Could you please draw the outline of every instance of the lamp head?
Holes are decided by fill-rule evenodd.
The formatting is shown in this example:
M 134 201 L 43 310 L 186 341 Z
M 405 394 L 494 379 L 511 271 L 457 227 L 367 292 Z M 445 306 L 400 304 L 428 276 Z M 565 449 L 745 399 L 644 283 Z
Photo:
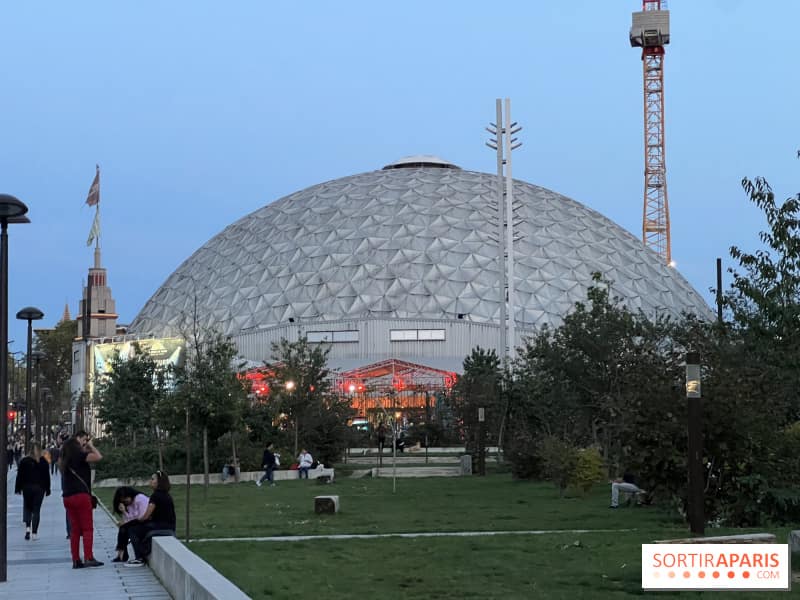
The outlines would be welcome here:
M 28 211 L 28 207 L 21 201 L 12 195 L 6 194 L 0 194 L 0 219 L 4 219 L 8 222 L 16 218 L 24 216 Z
M 29 306 L 24 308 L 17 312 L 16 318 L 22 320 L 29 320 L 29 321 L 42 319 L 44 317 L 44 313 L 38 308 Z

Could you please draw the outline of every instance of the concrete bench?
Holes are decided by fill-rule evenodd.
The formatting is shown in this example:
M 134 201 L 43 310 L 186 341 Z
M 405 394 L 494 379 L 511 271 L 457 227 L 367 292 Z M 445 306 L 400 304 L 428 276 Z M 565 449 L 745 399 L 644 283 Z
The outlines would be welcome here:
M 173 598 L 183 598 L 197 600 L 249 600 L 248 596 L 206 562 L 192 552 L 175 537 L 155 537 L 153 541 L 153 549 L 148 565 Z

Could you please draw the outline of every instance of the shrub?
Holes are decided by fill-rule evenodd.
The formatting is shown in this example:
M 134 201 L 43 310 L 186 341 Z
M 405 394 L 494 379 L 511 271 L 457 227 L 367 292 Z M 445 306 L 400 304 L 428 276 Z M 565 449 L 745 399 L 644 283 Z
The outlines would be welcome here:
M 605 477 L 606 473 L 604 463 L 599 451 L 596 447 L 591 447 L 578 450 L 574 470 L 572 476 L 571 481 L 583 494 L 587 494 L 595 483 L 602 481 Z
M 578 460 L 578 451 L 570 444 L 554 436 L 545 436 L 537 445 L 537 450 L 541 460 L 542 472 L 545 478 L 553 482 L 559 488 L 559 493 L 562 497 L 564 492 L 573 479 Z

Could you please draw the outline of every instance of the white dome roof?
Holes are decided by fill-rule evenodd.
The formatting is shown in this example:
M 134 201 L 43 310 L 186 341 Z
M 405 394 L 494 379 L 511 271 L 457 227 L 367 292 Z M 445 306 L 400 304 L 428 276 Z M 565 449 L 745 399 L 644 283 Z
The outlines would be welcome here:
M 225 228 L 187 259 L 153 295 L 130 326 L 132 333 L 173 334 L 190 322 L 196 298 L 200 325 L 215 327 L 228 335 L 287 323 L 290 318 L 307 322 L 362 318 L 457 318 L 459 313 L 474 321 L 499 321 L 496 203 L 496 175 L 466 171 L 435 157 L 421 156 L 401 160 L 377 171 L 342 178 L 304 189 L 267 205 Z M 584 302 L 593 271 L 612 281 L 612 294 L 633 310 L 678 316 L 683 311 L 706 317 L 711 314 L 705 301 L 675 269 L 668 267 L 637 238 L 597 212 L 552 191 L 520 181 L 514 181 L 514 198 L 519 207 L 515 222 L 515 253 L 516 323 L 523 328 L 557 325 L 579 300 Z

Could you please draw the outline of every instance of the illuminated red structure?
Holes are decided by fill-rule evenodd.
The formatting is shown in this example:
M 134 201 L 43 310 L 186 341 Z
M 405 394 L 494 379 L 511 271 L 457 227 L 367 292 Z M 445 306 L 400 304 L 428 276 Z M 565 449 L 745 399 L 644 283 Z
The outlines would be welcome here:
M 414 411 L 430 413 L 437 392 L 447 391 L 455 384 L 457 375 L 453 372 L 395 359 L 389 359 L 337 374 L 334 379 L 334 387 L 339 394 L 345 394 L 351 396 L 351 404 L 361 418 L 373 416 L 377 419 L 381 418 L 382 409 L 389 411 Z
M 332 375 L 333 392 L 341 396 L 351 397 L 351 404 L 359 417 L 380 419 L 382 410 L 407 412 L 412 411 L 429 413 L 435 405 L 435 394 L 451 389 L 456 381 L 457 373 L 395 359 L 390 359 Z M 250 383 L 253 396 L 257 399 L 265 399 L 270 393 L 270 383 L 275 377 L 274 370 L 270 367 L 265 366 L 248 370 L 242 377 Z

